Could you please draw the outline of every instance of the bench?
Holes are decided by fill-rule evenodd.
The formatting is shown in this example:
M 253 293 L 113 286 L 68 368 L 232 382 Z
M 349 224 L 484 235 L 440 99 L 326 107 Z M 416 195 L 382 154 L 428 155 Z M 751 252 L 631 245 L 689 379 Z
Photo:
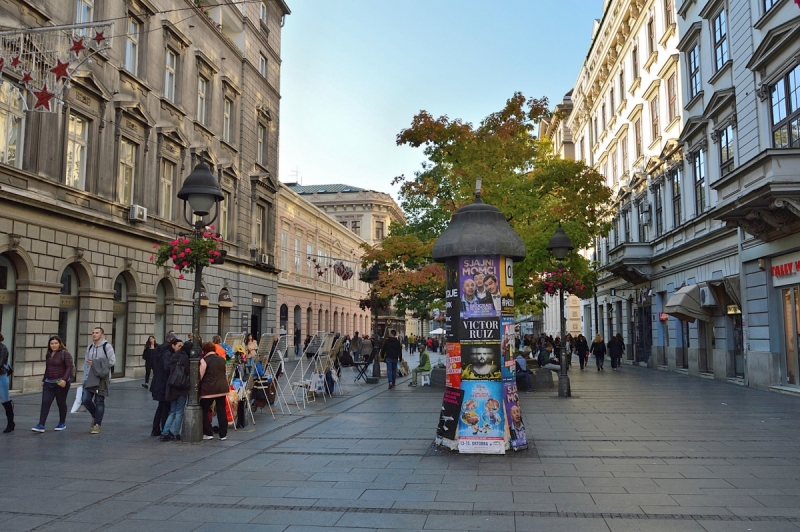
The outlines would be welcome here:
M 534 390 L 538 389 L 551 388 L 555 387 L 553 376 L 553 371 L 546 369 L 534 369 L 531 376 L 532 384 Z

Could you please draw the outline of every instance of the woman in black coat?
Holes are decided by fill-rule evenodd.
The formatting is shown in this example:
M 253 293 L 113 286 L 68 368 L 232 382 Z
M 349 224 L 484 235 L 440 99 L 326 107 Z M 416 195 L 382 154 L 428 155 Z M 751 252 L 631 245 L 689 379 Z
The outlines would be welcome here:
M 149 388 L 150 375 L 152 370 L 152 362 L 157 346 L 155 336 L 149 336 L 144 348 L 142 356 L 145 363 L 145 381 L 142 385 L 145 389 Z
M 165 389 L 165 398 L 170 404 L 169 414 L 163 426 L 160 441 L 173 441 L 180 438 L 180 434 L 185 408 L 189 394 L 189 356 L 182 350 L 183 342 L 176 338 L 171 341 L 170 348 L 169 371 Z M 183 383 L 173 382 L 181 375 L 183 375 Z
M 617 371 L 620 366 L 620 361 L 623 355 L 625 348 L 624 341 L 622 335 L 619 333 L 608 342 L 608 352 L 611 359 L 612 370 Z
M 604 371 L 603 367 L 605 354 L 606 354 L 606 346 L 601 335 L 597 334 L 595 338 L 590 347 L 591 352 L 595 357 L 598 371 Z
M 575 349 L 577 353 L 579 359 L 580 365 L 580 369 L 584 370 L 587 359 L 587 353 L 589 349 L 586 339 L 581 333 L 575 341 Z
M 170 411 L 170 401 L 167 400 L 166 395 L 167 380 L 169 376 L 170 360 L 172 352 L 171 345 L 171 341 L 176 339 L 175 334 L 169 333 L 165 342 L 157 347 L 152 359 L 153 376 L 150 389 L 153 400 L 158 401 L 158 406 L 154 416 L 151 436 L 160 436 Z

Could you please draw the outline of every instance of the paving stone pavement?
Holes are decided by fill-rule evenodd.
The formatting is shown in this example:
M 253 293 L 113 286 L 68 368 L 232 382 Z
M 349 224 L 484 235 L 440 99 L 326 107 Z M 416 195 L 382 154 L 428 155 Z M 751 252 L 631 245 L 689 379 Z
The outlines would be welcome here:
M 311 404 L 302 414 L 272 417 L 267 411 L 256 414 L 256 424 L 229 434 L 228 441 L 206 441 L 198 444 L 162 443 L 148 435 L 156 404 L 138 382 L 113 382 L 101 435 L 90 435 L 88 414 L 70 414 L 65 432 L 51 431 L 58 419 L 54 404 L 45 434 L 29 432 L 38 417 L 39 394 L 16 395 L 17 432 L 0 437 L 3 486 L 0 507 L 0 531 L 170 531 L 292 532 L 329 530 L 384 531 L 502 530 L 507 531 L 800 531 L 800 398 L 626 365 L 621 372 L 571 371 L 573 398 L 560 399 L 554 390 L 520 395 L 531 450 L 504 456 L 465 456 L 432 448 L 443 389 L 426 387 L 409 388 L 401 378 L 396 389 L 388 391 L 386 383 L 344 389 L 349 394 Z

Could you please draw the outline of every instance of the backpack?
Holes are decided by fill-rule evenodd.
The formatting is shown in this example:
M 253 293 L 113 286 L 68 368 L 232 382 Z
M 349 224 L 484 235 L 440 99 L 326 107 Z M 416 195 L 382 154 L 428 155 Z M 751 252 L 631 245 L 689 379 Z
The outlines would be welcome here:
M 185 371 L 182 365 L 179 362 L 175 367 L 175 368 L 170 374 L 168 381 L 168 385 L 172 388 L 177 390 L 181 390 L 188 389 L 190 385 L 189 376 Z

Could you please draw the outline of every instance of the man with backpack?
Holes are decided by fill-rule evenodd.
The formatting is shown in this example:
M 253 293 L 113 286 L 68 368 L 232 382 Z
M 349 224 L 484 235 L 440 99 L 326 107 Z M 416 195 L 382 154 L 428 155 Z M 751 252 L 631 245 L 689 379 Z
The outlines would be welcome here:
M 92 423 L 91 434 L 99 434 L 104 414 L 105 404 L 105 398 L 109 395 L 108 388 L 112 369 L 116 362 L 114 348 L 104 339 L 104 330 L 100 327 L 95 327 L 92 332 L 93 342 L 87 346 L 84 367 L 82 404 L 92 417 Z

